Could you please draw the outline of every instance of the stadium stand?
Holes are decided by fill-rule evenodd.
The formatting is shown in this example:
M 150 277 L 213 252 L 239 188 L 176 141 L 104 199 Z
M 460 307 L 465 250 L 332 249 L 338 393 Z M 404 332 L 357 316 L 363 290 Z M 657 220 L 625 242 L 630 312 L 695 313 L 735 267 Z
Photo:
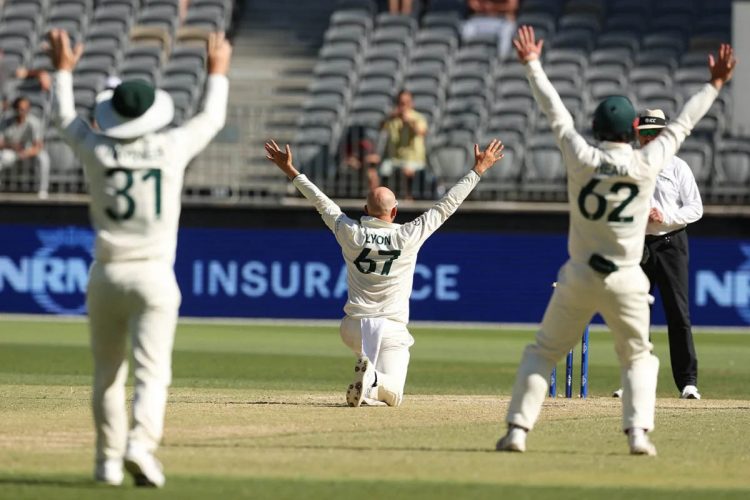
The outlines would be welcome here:
M 74 41 L 84 43 L 85 50 L 74 74 L 74 92 L 78 112 L 90 118 L 97 93 L 104 89 L 107 78 L 114 75 L 122 79 L 138 78 L 147 80 L 167 90 L 174 98 L 177 110 L 173 124 L 178 125 L 194 113 L 203 95 L 205 79 L 205 39 L 209 30 L 230 28 L 234 0 L 194 0 L 189 3 L 184 23 L 180 22 L 180 0 L 5 0 L 0 17 L 0 48 L 3 52 L 3 64 L 8 64 L 10 68 L 27 67 L 32 70 L 51 71 L 51 64 L 42 47 L 44 36 L 53 27 L 66 29 Z M 45 144 L 52 161 L 51 181 L 53 190 L 68 193 L 84 192 L 84 185 L 80 165 L 52 127 L 46 127 Z M 7 86 L 4 97 L 10 100 L 19 95 L 27 96 L 32 101 L 32 111 L 47 125 L 49 120 L 49 93 L 33 80 L 12 80 Z M 30 182 L 18 182 L 29 174 L 10 167 L 0 172 L 0 185 L 4 192 L 29 190 Z M 19 165 L 18 169 L 31 170 L 29 165 Z
M 513 57 L 498 58 L 496 40 L 479 37 L 463 43 L 459 31 L 467 14 L 464 0 L 434 0 L 418 3 L 413 15 L 405 16 L 383 12 L 383 3 L 372 0 L 333 0 L 301 3 L 295 0 L 247 0 L 240 9 L 233 0 L 189 0 L 183 13 L 180 0 L 4 0 L 0 14 L 1 70 L 10 75 L 19 67 L 50 71 L 51 65 L 40 45 L 49 27 L 64 27 L 85 44 L 85 53 L 75 73 L 75 93 L 78 112 L 89 115 L 108 76 L 147 79 L 167 90 L 176 102 L 175 126 L 191 116 L 200 107 L 205 81 L 205 33 L 220 28 L 234 33 L 235 53 L 227 128 L 187 172 L 184 196 L 221 203 L 268 202 L 291 194 L 262 157 L 262 141 L 271 136 L 294 144 L 299 166 L 328 192 L 338 196 L 361 197 L 369 186 L 366 172 L 353 172 L 342 164 L 345 132 L 359 126 L 382 152 L 379 128 L 400 88 L 413 92 L 415 107 L 430 122 L 427 140 L 429 169 L 418 197 L 432 199 L 456 176 L 456 161 L 464 164 L 469 143 L 500 137 L 506 145 L 506 159 L 471 196 L 483 200 L 559 201 L 565 199 L 565 176 L 547 124 L 535 106 L 522 68 Z M 638 108 L 659 107 L 672 116 L 696 88 L 706 80 L 705 53 L 730 38 L 731 0 L 521 0 L 517 24 L 531 24 L 545 39 L 544 67 L 572 113 L 578 128 L 590 139 L 591 112 L 602 97 L 614 93 L 627 94 Z M 730 136 L 731 92 L 724 92 L 680 152 L 693 168 L 706 200 L 724 203 L 746 203 L 750 197 L 748 151 L 741 138 Z M 81 193 L 85 188 L 78 163 L 50 126 L 44 140 L 52 162 L 52 192 Z M 36 80 L 9 79 L 7 96 L 24 95 L 31 99 L 33 112 L 47 123 L 50 97 Z M 28 175 L 7 168 L 0 173 L 0 192 L 34 192 Z
M 338 143 L 343 124 L 359 123 L 376 132 L 395 92 L 401 87 L 412 91 L 417 109 L 430 119 L 428 142 L 430 167 L 438 186 L 455 178 L 453 162 L 465 163 L 466 144 L 498 136 L 506 142 L 508 157 L 493 179 L 472 195 L 480 199 L 537 200 L 565 200 L 565 176 L 557 148 L 548 135 L 548 125 L 536 109 L 523 70 L 513 56 L 501 61 L 497 56 L 495 39 L 475 40 L 463 45 L 458 32 L 466 10 L 463 2 L 435 0 L 417 24 L 414 19 L 376 13 L 373 1 L 343 1 L 331 18 L 295 140 L 307 153 L 301 166 L 310 175 L 336 193 Z M 591 113 L 600 99 L 613 93 L 627 94 L 639 109 L 659 107 L 673 117 L 685 100 L 706 79 L 705 54 L 730 38 L 731 2 L 608 0 L 528 0 L 521 2 L 518 24 L 531 24 L 545 39 L 545 68 L 576 121 L 577 127 L 590 135 Z M 683 148 L 707 198 L 731 202 L 747 196 L 747 154 L 742 141 L 729 137 L 726 118 L 731 109 L 729 93 L 723 95 Z M 321 106 L 320 87 L 332 77 L 334 59 L 346 52 L 345 60 L 337 70 L 348 75 L 338 80 L 337 96 L 326 103 L 332 120 L 323 126 L 326 132 L 310 136 L 310 126 Z M 424 192 L 423 197 L 434 197 L 436 192 Z

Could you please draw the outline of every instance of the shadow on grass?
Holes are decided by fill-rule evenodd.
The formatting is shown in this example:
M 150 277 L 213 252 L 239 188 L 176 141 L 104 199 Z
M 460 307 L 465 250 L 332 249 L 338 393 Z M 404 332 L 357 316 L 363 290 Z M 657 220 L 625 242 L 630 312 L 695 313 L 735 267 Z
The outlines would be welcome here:
M 5 485 L 10 486 L 42 486 L 68 488 L 84 488 L 105 490 L 112 488 L 109 486 L 98 484 L 91 479 L 82 478 L 67 478 L 45 477 L 37 477 L 23 476 L 21 477 L 0 477 L 0 487 Z

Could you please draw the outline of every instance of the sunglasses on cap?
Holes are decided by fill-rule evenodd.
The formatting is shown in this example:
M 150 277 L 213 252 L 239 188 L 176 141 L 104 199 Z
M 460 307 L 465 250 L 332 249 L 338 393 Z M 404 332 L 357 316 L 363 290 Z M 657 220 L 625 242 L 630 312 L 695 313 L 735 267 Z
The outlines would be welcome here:
M 662 129 L 660 128 L 654 128 L 652 129 L 644 129 L 638 130 L 638 134 L 641 136 L 647 137 L 658 136 Z

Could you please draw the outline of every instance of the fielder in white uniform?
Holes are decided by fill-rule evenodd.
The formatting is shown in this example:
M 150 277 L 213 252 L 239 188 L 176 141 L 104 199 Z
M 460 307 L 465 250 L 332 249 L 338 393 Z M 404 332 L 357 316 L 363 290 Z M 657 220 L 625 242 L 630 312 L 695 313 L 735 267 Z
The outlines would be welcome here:
M 711 81 L 687 102 L 680 115 L 662 131 L 658 138 L 642 149 L 634 150 L 630 144 L 634 137 L 635 111 L 627 98 L 616 96 L 605 99 L 595 111 L 593 125 L 598 147 L 591 146 L 574 130 L 574 121 L 546 76 L 539 61 L 543 42 L 536 42 L 532 27 L 523 26 L 514 42 L 519 57 L 526 66 L 527 76 L 536 100 L 548 118 L 562 153 L 568 176 L 568 196 L 571 204 L 568 250 L 570 259 L 560 270 L 556 287 L 546 311 L 535 342 L 524 350 L 507 416 L 508 432 L 496 445 L 500 451 L 525 451 L 527 432 L 533 428 L 546 395 L 549 376 L 553 366 L 579 341 L 586 325 L 595 313 L 600 313 L 612 332 L 620 365 L 623 390 L 623 425 L 633 454 L 656 455 L 656 449 L 645 434 L 654 427 L 654 420 L 658 359 L 651 354 L 652 345 L 649 341 L 649 281 L 639 265 L 643 252 L 643 242 L 656 177 L 715 99 L 719 90 L 731 76 L 735 63 L 731 47 L 723 44 L 717 61 L 710 57 Z
M 232 50 L 222 35 L 211 35 L 208 48 L 208 81 L 205 109 L 179 128 L 161 131 L 173 118 L 173 103 L 168 94 L 141 81 L 124 82 L 113 90 L 107 90 L 98 95 L 95 114 L 98 130 L 94 130 L 75 112 L 72 82 L 72 73 L 83 47 L 71 48 L 67 32 L 53 29 L 49 37 L 51 57 L 57 71 L 54 77 L 54 121 L 64 139 L 83 163 L 91 197 L 89 209 L 91 221 L 96 233 L 95 256 L 90 272 L 87 301 L 94 366 L 93 409 L 96 431 L 96 455 L 95 480 L 117 486 L 123 482 L 123 463 L 139 486 L 162 486 L 165 481 L 161 466 L 153 455 L 162 437 L 167 390 L 171 380 L 171 352 L 181 297 L 173 272 L 184 170 L 190 160 L 201 151 L 224 125 L 228 93 L 227 73 Z M 125 396 L 125 384 L 128 374 L 128 337 L 132 345 L 135 383 L 131 425 L 129 433 Z
M 347 217 L 338 206 L 316 187 L 304 174 L 300 174 L 293 165 L 289 145 L 284 152 L 273 141 L 265 145 L 268 159 L 274 162 L 287 176 L 304 196 L 313 203 L 341 247 L 347 270 L 348 299 L 344 309 L 346 314 L 341 323 L 340 332 L 342 339 L 358 358 L 355 368 L 355 379 L 348 388 L 346 398 L 349 405 L 356 407 L 365 404 L 397 406 L 401 404 L 410 356 L 409 347 L 415 343 L 407 328 L 409 317 L 409 303 L 418 251 L 429 236 L 450 217 L 478 183 L 481 175 L 502 157 L 503 146 L 495 139 L 483 153 L 475 144 L 475 163 L 472 169 L 439 201 L 429 210 L 409 223 L 401 225 L 393 222 L 397 213 L 397 202 L 393 192 L 384 187 L 375 188 L 368 196 L 364 216 L 358 221 Z

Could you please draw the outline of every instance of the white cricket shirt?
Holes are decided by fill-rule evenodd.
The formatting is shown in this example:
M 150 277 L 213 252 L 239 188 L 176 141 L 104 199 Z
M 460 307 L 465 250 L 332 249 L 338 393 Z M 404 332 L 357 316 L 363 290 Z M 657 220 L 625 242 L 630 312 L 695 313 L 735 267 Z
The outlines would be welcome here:
M 132 140 L 113 139 L 93 130 L 75 111 L 71 72 L 57 71 L 54 80 L 53 118 L 65 141 L 82 161 L 89 186 L 90 197 L 89 214 L 96 233 L 95 259 L 100 262 L 143 260 L 158 260 L 174 264 L 184 171 L 189 161 L 202 151 L 224 125 L 228 94 L 228 79 L 222 75 L 209 75 L 204 109 L 182 126 L 161 132 L 150 133 Z
M 684 228 L 689 224 L 697 221 L 703 216 L 703 206 L 699 190 L 692 171 L 686 162 L 675 155 L 660 172 L 656 180 L 656 185 L 653 197 L 651 201 L 651 207 L 656 208 L 663 214 L 664 223 L 648 222 L 646 231 L 647 235 L 663 235 Z
M 442 225 L 456 210 L 481 179 L 473 170 L 467 174 L 439 201 L 421 216 L 406 224 L 388 223 L 374 217 L 364 216 L 359 222 L 344 215 L 340 208 L 312 183 L 303 173 L 292 181 L 302 194 L 313 203 L 327 226 L 332 230 L 341 248 L 347 270 L 348 299 L 343 311 L 352 318 L 385 318 L 406 324 L 409 320 L 409 298 L 412 291 L 413 277 L 419 250 L 428 237 Z
M 706 113 L 718 94 L 717 89 L 708 83 L 687 102 L 679 116 L 661 131 L 658 137 L 642 149 L 635 150 L 628 144 L 602 141 L 597 147 L 592 146 L 575 130 L 573 119 L 546 75 L 539 60 L 526 63 L 527 76 L 536 100 L 548 118 L 561 151 L 568 177 L 567 187 L 570 209 L 568 249 L 571 260 L 587 264 L 592 254 L 598 254 L 621 266 L 638 266 L 642 256 L 644 239 L 650 205 L 658 173 L 672 157 L 697 122 Z

